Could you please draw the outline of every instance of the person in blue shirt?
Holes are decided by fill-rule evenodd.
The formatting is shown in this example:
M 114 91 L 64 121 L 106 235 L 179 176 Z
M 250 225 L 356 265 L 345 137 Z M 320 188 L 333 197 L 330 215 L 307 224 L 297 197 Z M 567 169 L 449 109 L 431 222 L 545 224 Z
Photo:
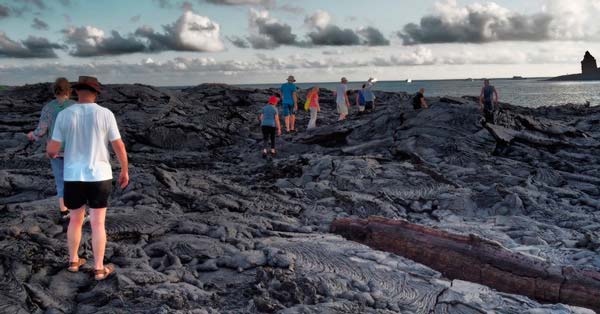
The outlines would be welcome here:
M 260 113 L 261 128 L 263 136 L 264 146 L 262 153 L 264 159 L 268 154 L 269 140 L 270 142 L 270 152 L 272 156 L 276 156 L 275 144 L 275 140 L 276 132 L 280 137 L 281 133 L 281 126 L 278 111 L 276 107 L 279 101 L 278 97 L 270 96 L 268 104 L 263 107 Z
M 59 113 L 74 104 L 76 102 L 70 99 L 72 92 L 70 82 L 65 78 L 56 78 L 53 88 L 54 93 L 56 98 L 44 106 L 42 110 L 40 119 L 37 128 L 33 131 L 27 134 L 30 141 L 37 141 L 45 136 L 47 137 L 46 144 L 50 142 L 56 119 Z M 64 204 L 64 181 L 63 177 L 64 169 L 64 158 L 62 148 L 57 158 L 50 159 L 51 168 L 54 177 L 61 216 L 62 219 L 67 219 L 70 213 Z
M 296 81 L 294 76 L 289 76 L 286 83 L 281 86 L 280 93 L 282 101 L 283 114 L 284 118 L 284 122 L 288 133 L 295 132 L 295 128 L 297 105 L 297 93 L 298 87 L 294 84 Z
M 480 106 L 486 123 L 494 123 L 494 113 L 498 106 L 499 97 L 496 88 L 490 84 L 490 80 L 486 79 L 484 81 L 484 86 L 481 91 L 480 98 Z

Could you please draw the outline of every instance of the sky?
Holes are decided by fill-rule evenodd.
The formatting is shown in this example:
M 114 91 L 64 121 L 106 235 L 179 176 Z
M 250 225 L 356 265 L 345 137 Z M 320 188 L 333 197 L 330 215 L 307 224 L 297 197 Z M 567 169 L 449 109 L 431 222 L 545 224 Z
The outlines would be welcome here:
M 299 82 L 337 82 L 343 75 L 356 82 L 373 76 L 381 80 L 462 79 L 466 78 L 523 76 L 528 77 L 554 76 L 580 72 L 580 62 L 586 50 L 600 56 L 600 0 L 500 0 L 494 1 L 466 0 L 209 0 L 0 0 L 0 86 L 52 81 L 61 75 L 75 81 L 79 75 L 95 75 L 104 83 L 139 83 L 163 86 L 179 86 L 213 82 L 235 84 L 274 83 L 284 81 L 288 75 L 295 75 Z

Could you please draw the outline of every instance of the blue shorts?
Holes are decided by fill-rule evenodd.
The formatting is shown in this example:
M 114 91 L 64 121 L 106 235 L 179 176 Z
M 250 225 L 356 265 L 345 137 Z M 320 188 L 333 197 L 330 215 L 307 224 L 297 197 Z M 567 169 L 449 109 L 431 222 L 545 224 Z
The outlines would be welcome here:
M 286 117 L 297 114 L 296 113 L 295 110 L 295 105 L 293 104 L 282 104 L 283 112 L 283 116 Z
M 53 174 L 54 175 L 57 194 L 57 197 L 62 198 L 64 197 L 64 160 L 65 159 L 61 158 L 50 159 L 51 163 L 51 166 Z

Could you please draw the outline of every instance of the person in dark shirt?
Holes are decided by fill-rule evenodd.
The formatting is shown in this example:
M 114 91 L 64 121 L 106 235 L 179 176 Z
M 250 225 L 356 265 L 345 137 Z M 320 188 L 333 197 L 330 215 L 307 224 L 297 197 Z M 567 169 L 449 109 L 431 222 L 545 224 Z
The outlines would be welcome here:
M 424 92 L 425 94 L 425 89 L 423 88 L 421 88 L 416 94 L 413 98 L 413 107 L 415 110 L 426 109 L 428 108 L 428 105 L 425 99 Z
M 490 85 L 490 81 L 486 78 L 484 81 L 484 86 L 481 91 L 480 98 L 480 104 L 481 110 L 484 116 L 486 123 L 494 123 L 494 112 L 497 106 L 498 106 L 498 102 L 499 98 L 498 93 L 494 86 Z

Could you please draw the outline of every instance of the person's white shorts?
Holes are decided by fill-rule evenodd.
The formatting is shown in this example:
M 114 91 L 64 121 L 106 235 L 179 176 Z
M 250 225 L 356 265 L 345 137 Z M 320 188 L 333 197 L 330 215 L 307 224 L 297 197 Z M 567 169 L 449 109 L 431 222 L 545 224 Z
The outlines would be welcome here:
M 337 109 L 339 114 L 348 115 L 348 108 L 346 104 L 347 103 L 337 103 Z

